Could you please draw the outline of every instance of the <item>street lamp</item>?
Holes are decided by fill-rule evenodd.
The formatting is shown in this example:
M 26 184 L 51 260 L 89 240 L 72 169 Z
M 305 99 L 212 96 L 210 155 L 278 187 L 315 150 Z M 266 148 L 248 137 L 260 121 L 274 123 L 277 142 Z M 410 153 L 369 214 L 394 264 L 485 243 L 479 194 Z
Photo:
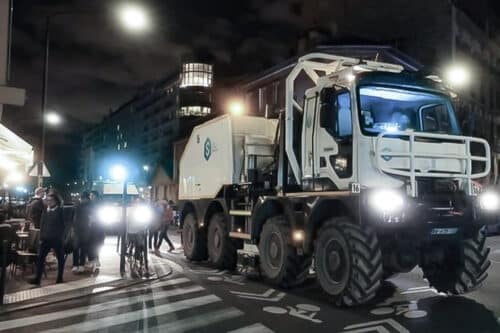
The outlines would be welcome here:
M 110 171 L 111 178 L 116 181 L 122 182 L 126 180 L 127 176 L 127 172 L 126 168 L 122 165 L 118 164 L 113 166 Z
M 122 230 L 121 240 L 120 263 L 120 272 L 122 276 L 125 274 L 125 258 L 127 238 L 127 204 L 126 200 L 127 192 L 127 171 L 124 165 L 118 164 L 111 167 L 110 171 L 110 175 L 112 179 L 116 181 L 123 182 L 122 199 L 122 212 L 121 219 L 123 229 Z
M 45 121 L 50 125 L 54 125 L 55 126 L 59 125 L 62 121 L 62 119 L 60 115 L 54 112 L 49 112 L 51 113 L 47 113 L 45 117 Z
M 38 164 L 38 186 L 43 186 L 43 166 L 45 158 L 45 115 L 47 102 L 48 88 L 48 72 L 50 43 L 50 33 L 51 21 L 54 17 L 69 15 L 93 15 L 97 13 L 93 11 L 64 11 L 45 16 L 45 35 L 44 58 L 44 63 L 42 87 L 41 109 L 42 121 L 42 137 L 40 157 Z M 128 30 L 137 32 L 149 28 L 150 22 L 149 16 L 146 10 L 141 7 L 136 5 L 129 4 L 119 7 L 118 14 L 123 26 Z
M 119 20 L 123 27 L 132 32 L 141 32 L 147 30 L 150 26 L 150 19 L 148 14 L 146 10 L 142 7 L 138 5 L 132 4 L 125 4 L 119 7 L 117 12 Z
M 446 69 L 445 74 L 445 78 L 448 83 L 453 87 L 461 87 L 467 84 L 470 80 L 470 72 L 464 65 L 458 64 L 453 64 Z
M 149 165 L 143 165 L 143 170 L 146 172 L 150 171 L 149 170 Z
M 238 99 L 233 99 L 235 100 L 230 100 L 228 104 L 228 109 L 230 113 L 237 116 L 242 115 L 245 111 L 245 107 L 243 101 L 242 101 Z

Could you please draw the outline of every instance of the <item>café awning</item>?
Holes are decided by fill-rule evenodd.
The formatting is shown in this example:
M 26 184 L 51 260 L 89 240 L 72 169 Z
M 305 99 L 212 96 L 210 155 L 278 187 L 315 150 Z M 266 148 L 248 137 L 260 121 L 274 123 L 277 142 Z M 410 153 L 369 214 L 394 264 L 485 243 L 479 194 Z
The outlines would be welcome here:
M 25 173 L 33 164 L 34 158 L 33 147 L 20 137 L 0 123 L 0 172 L 10 170 L 14 170 Z

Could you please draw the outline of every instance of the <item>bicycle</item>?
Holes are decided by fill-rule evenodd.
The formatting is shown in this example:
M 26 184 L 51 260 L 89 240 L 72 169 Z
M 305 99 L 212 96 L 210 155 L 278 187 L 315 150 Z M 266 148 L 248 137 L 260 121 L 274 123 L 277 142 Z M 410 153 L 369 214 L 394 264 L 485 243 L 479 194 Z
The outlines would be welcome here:
M 130 266 L 130 270 L 132 277 L 141 277 L 149 276 L 148 258 L 147 245 L 147 232 L 142 231 L 137 233 L 127 233 L 128 239 L 126 256 L 128 260 Z

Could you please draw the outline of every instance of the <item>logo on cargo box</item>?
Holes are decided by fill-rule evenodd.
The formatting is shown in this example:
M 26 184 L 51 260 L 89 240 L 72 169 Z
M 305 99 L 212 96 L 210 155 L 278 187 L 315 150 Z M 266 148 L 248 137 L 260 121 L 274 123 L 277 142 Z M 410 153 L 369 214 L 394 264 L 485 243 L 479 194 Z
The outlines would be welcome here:
M 208 161 L 212 153 L 212 144 L 210 139 L 208 137 L 205 141 L 204 146 L 204 157 L 206 161 Z

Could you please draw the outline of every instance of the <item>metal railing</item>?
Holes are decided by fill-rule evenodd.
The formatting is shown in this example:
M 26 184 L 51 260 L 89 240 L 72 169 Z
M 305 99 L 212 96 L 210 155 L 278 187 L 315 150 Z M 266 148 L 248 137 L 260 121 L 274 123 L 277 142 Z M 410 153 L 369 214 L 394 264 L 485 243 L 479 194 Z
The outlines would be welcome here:
M 472 180 L 484 177 L 489 174 L 491 166 L 491 156 L 489 144 L 486 140 L 478 138 L 463 136 L 440 134 L 416 132 L 385 132 L 378 135 L 374 142 L 375 162 L 376 166 L 381 172 L 410 178 L 411 194 L 415 198 L 417 194 L 416 177 L 465 179 L 466 183 L 466 191 L 468 195 L 474 195 L 473 191 Z M 416 159 L 445 160 L 465 161 L 465 166 L 461 172 L 429 172 L 429 168 L 425 171 L 416 168 Z M 415 152 L 415 145 L 416 139 L 426 139 L 437 140 L 438 143 L 452 143 L 464 145 L 464 154 L 451 153 Z M 383 139 L 388 140 L 400 140 L 403 138 L 408 138 L 408 147 L 407 151 L 392 152 L 393 151 L 382 151 L 388 148 L 383 143 Z M 396 168 L 389 166 L 389 162 L 387 158 L 394 158 L 405 158 L 409 160 L 409 169 Z M 476 143 L 484 146 L 484 155 L 472 155 L 471 148 L 471 143 Z M 484 170 L 480 172 L 473 172 L 472 167 L 472 161 L 484 162 Z

